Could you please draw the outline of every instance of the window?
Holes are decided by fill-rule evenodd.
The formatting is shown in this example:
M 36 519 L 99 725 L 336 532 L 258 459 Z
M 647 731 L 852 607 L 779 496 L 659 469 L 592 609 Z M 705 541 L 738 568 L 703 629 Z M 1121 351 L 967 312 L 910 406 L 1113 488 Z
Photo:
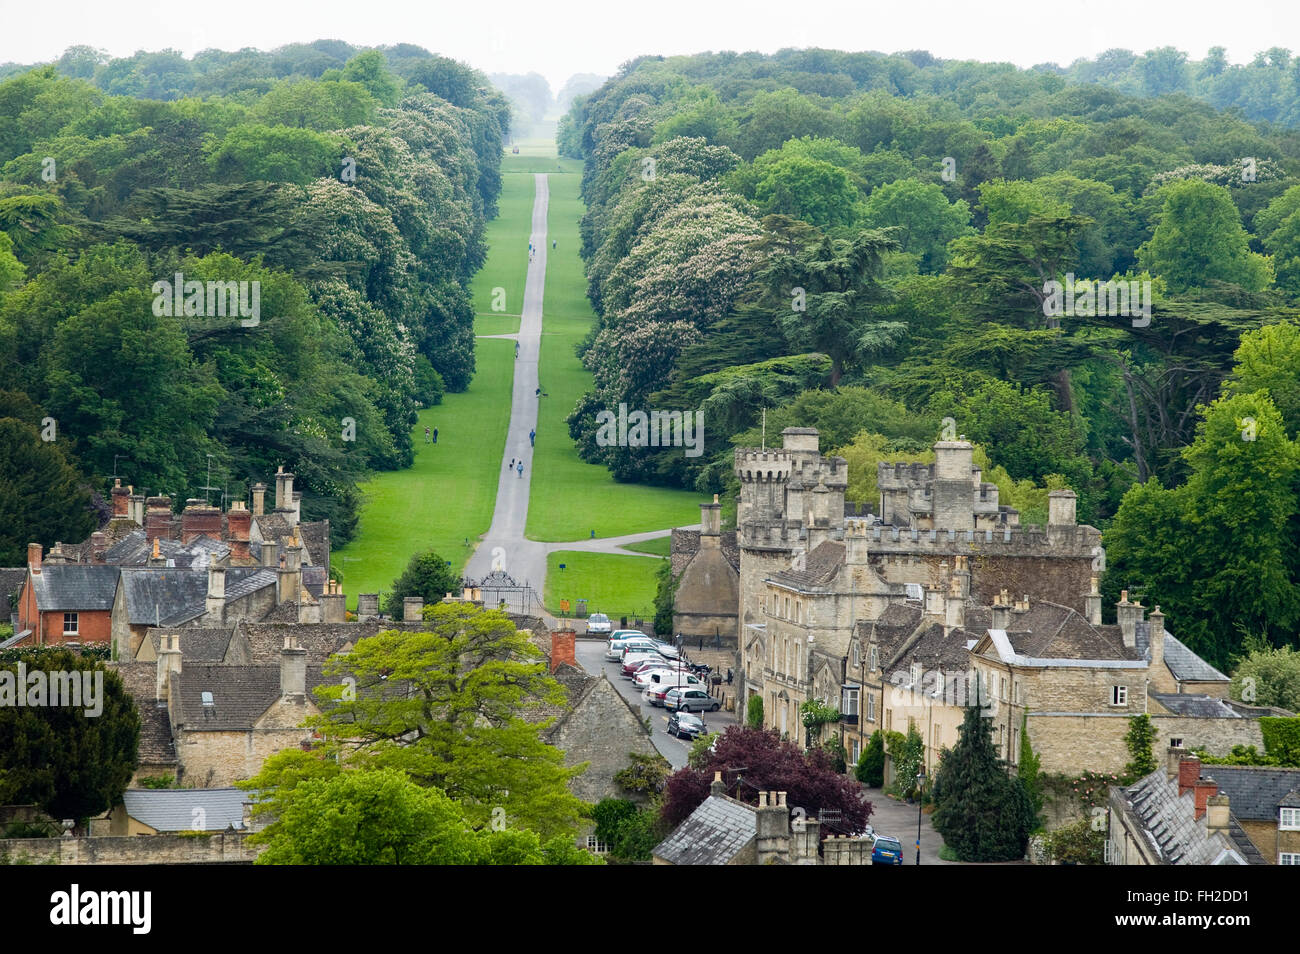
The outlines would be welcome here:
M 887 709 L 885 713 L 884 724 L 885 731 L 887 732 L 892 730 L 892 709 Z
M 918 663 L 913 663 L 910 670 L 911 680 L 911 685 L 917 688 L 920 688 L 922 673 L 922 666 Z
M 875 704 L 875 699 L 874 695 L 868 695 L 866 708 L 867 716 L 867 721 L 874 723 L 876 721 Z
M 211 691 L 201 691 L 201 702 L 204 707 L 211 707 L 215 705 L 213 694 Z
M 1169 747 L 1176 748 L 1181 748 L 1184 741 L 1180 738 L 1170 738 L 1169 743 Z
M 1007 700 L 1007 682 L 1005 677 L 1000 679 L 999 690 L 999 698 L 1003 700 Z
M 70 613 L 64 613 L 64 620 L 63 631 L 64 635 L 77 635 L 79 630 L 79 622 L 78 613 L 72 612 Z
M 878 667 L 878 657 L 877 648 L 873 645 L 870 650 L 869 659 L 869 669 L 875 671 Z
M 932 748 L 937 749 L 940 747 L 940 735 L 941 737 L 940 726 L 933 726 L 931 744 Z
M 1128 703 L 1126 686 L 1114 686 L 1112 689 L 1112 705 L 1117 706 L 1126 706 Z
M 1300 808 L 1291 808 L 1285 807 L 1280 809 L 1280 815 L 1279 828 L 1283 830 L 1300 830 Z
M 1300 865 L 1300 853 L 1280 853 L 1278 864 L 1281 865 Z
M 852 740 L 851 759 L 852 763 L 856 765 L 860 758 L 860 739 L 856 738 Z
M 861 666 L 861 649 L 860 644 L 855 641 L 853 645 L 853 664 L 855 668 Z
M 860 688 L 855 686 L 845 686 L 842 691 L 842 698 L 841 711 L 843 716 L 857 716 L 859 712 L 859 700 Z

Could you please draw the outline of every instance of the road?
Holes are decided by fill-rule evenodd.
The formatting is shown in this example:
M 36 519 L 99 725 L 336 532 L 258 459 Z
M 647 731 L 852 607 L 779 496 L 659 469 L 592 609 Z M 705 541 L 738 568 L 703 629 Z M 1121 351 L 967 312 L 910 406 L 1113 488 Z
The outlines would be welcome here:
M 686 766 L 690 743 L 668 735 L 666 728 L 668 713 L 666 709 L 655 707 L 643 701 L 631 682 L 621 677 L 618 664 L 605 661 L 604 656 L 607 646 L 605 640 L 589 639 L 578 639 L 576 647 L 576 654 L 579 664 L 588 672 L 594 674 L 605 673 L 610 681 L 644 718 L 649 717 L 651 721 L 653 743 L 658 750 L 670 763 L 675 770 Z M 709 731 L 723 731 L 727 726 L 736 724 L 735 714 L 721 711 L 699 714 Z

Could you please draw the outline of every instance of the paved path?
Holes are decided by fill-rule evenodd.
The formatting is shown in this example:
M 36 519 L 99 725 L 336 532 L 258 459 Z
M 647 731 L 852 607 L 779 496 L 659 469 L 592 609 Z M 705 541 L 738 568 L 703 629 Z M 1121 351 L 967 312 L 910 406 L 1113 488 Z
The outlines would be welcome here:
M 515 362 L 511 416 L 500 472 L 492 524 L 467 564 L 464 575 L 472 579 L 482 578 L 494 569 L 503 569 L 519 583 L 530 583 L 540 598 L 544 592 L 548 554 L 560 549 L 642 556 L 656 560 L 658 556 L 622 549 L 626 545 L 668 536 L 672 529 L 566 542 L 542 542 L 525 539 L 532 471 L 533 455 L 528 435 L 537 426 L 539 399 L 537 392 L 547 248 L 548 175 L 536 174 L 530 241 L 536 251 L 528 266 L 519 333 L 488 335 L 479 337 L 516 339 L 520 348 Z M 508 467 L 511 460 L 524 462 L 523 474 Z M 544 612 L 543 616 L 554 626 L 554 619 Z

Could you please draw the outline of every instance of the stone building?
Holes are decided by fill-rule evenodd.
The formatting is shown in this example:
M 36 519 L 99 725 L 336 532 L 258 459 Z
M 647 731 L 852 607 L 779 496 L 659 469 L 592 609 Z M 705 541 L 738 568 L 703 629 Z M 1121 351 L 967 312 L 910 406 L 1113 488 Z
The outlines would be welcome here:
M 737 636 L 737 614 L 739 603 L 739 555 L 733 531 L 723 535 L 720 529 L 720 504 L 716 494 L 712 502 L 701 505 L 701 531 L 674 530 L 672 541 L 673 574 L 677 582 L 673 619 L 673 632 L 682 635 L 688 642 L 705 636 L 715 648 L 735 649 Z

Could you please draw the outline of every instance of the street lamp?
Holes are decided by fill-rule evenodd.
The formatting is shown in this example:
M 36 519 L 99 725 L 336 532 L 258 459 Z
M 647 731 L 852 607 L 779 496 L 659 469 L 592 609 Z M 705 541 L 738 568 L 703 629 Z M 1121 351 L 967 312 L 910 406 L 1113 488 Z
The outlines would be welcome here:
M 924 765 L 920 765 L 917 776 L 916 775 L 918 806 L 918 825 L 916 845 L 916 863 L 919 867 L 920 861 L 920 847 L 922 816 L 923 798 L 923 788 L 926 776 L 925 773 Z

